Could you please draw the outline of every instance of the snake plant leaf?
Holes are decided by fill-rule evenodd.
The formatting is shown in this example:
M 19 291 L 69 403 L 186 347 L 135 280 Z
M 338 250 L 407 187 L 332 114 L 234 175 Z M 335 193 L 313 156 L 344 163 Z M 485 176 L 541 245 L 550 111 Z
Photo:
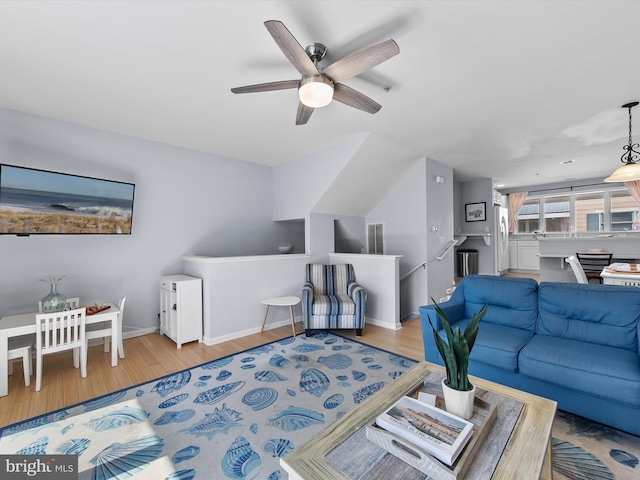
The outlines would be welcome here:
M 447 340 L 446 343 L 435 328 L 429 316 L 427 315 L 428 320 L 433 332 L 435 342 L 441 357 L 445 364 L 447 376 L 447 381 L 450 387 L 456 390 L 465 391 L 470 389 L 468 377 L 468 365 L 470 353 L 475 343 L 477 336 L 480 322 L 486 313 L 488 306 L 486 303 L 478 312 L 474 313 L 471 319 L 466 326 L 463 333 L 458 325 L 454 330 L 451 326 L 445 313 L 437 303 L 432 299 L 437 316 L 446 334 Z
M 458 373 L 457 370 L 457 364 L 453 352 L 448 344 L 442 339 L 433 325 L 429 316 L 427 315 L 428 320 L 431 326 L 433 335 L 435 343 L 438 349 L 440 355 L 444 362 L 446 369 L 446 374 L 448 379 L 457 378 Z

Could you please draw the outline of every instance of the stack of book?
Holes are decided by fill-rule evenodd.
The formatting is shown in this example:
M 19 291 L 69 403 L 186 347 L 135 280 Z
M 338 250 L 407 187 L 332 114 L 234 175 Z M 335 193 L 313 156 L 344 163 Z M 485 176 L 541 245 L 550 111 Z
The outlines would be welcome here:
M 474 424 L 436 407 L 407 396 L 405 396 L 376 418 L 376 425 L 394 434 L 428 453 L 450 467 L 456 460 L 471 437 Z

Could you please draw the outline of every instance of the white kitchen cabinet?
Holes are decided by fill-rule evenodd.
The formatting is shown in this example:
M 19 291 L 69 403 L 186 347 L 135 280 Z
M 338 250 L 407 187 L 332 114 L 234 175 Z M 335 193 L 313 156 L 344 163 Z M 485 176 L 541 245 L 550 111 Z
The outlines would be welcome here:
M 539 245 L 538 241 L 518 241 L 517 257 L 518 267 L 519 270 L 534 270 L 539 271 L 540 267 L 539 252 Z
M 202 298 L 202 279 L 179 274 L 160 277 L 160 333 L 169 337 L 176 343 L 179 350 L 183 343 L 194 341 L 201 342 L 203 333 Z
M 510 239 L 509 242 L 509 270 L 517 270 L 518 266 L 518 242 Z

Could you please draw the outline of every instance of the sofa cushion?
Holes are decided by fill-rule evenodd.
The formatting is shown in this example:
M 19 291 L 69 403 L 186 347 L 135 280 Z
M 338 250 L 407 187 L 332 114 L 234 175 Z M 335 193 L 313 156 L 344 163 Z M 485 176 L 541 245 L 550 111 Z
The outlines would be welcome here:
M 312 314 L 324 316 L 329 315 L 354 315 L 356 310 L 356 306 L 353 300 L 347 295 L 313 295 Z
M 640 288 L 610 285 L 596 285 L 568 283 L 544 282 L 539 285 L 539 321 L 537 330 L 539 334 L 581 341 L 638 352 L 638 326 L 640 322 Z
M 470 356 L 471 360 L 484 363 L 514 372 L 518 372 L 518 354 L 525 344 L 530 340 L 533 335 L 532 331 L 488 323 L 481 323 L 476 340 Z M 470 319 L 455 323 L 454 328 L 458 326 L 463 331 Z M 443 329 L 438 332 L 442 338 L 446 340 L 446 333 Z
M 543 381 L 640 408 L 640 358 L 637 354 L 624 349 L 544 335 L 535 335 L 527 345 L 522 349 L 519 360 L 520 373 Z
M 464 317 L 469 318 L 486 304 L 488 304 L 487 312 L 481 321 L 481 331 L 483 323 L 490 323 L 534 331 L 537 320 L 538 310 L 537 282 L 533 279 L 476 275 L 464 277 L 462 284 L 464 293 L 465 307 Z

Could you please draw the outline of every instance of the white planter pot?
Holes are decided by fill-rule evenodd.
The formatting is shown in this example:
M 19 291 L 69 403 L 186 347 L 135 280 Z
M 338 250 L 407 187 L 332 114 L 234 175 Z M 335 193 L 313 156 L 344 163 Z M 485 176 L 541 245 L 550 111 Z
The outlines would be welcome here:
M 455 390 L 446 385 L 446 377 L 442 381 L 442 388 L 446 411 L 464 419 L 468 419 L 472 417 L 474 404 L 475 392 L 475 385 L 470 391 L 463 391 Z

